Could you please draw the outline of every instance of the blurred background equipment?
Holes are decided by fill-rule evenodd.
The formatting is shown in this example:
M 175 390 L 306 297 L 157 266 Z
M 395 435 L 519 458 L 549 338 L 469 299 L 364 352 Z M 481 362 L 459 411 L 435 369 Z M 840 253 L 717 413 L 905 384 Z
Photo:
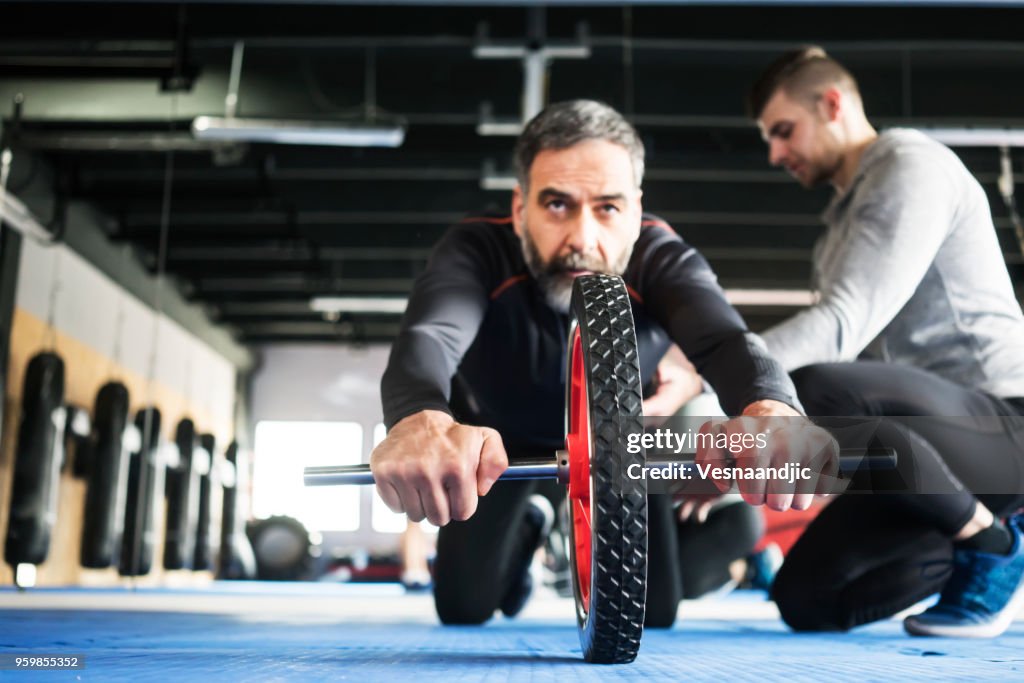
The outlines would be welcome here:
M 320 556 L 320 546 L 301 522 L 294 518 L 286 516 L 274 516 L 266 519 L 256 520 L 249 524 L 247 531 L 256 558 L 257 578 L 261 580 L 288 581 L 311 579 L 315 560 Z

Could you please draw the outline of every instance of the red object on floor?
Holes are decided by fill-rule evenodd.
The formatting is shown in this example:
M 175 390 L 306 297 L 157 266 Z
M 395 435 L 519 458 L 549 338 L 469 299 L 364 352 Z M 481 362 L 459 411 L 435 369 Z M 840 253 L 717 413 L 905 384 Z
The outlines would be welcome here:
M 755 552 L 762 550 L 770 543 L 776 543 L 785 555 L 810 523 L 820 512 L 825 505 L 816 504 L 804 511 L 792 510 L 781 512 L 771 510 L 766 507 L 762 508 L 765 518 L 766 530 L 764 535 L 755 548 Z

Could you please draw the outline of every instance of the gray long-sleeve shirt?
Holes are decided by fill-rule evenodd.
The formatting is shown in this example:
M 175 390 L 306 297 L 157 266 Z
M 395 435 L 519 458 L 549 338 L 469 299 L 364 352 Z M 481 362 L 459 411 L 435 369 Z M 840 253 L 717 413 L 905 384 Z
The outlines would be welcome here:
M 926 369 L 964 386 L 981 389 L 1001 397 L 1024 396 L 1024 320 L 1002 257 L 985 192 L 952 151 L 918 131 L 894 128 L 883 133 L 864 153 L 850 188 L 833 199 L 822 217 L 828 228 L 814 250 L 813 286 L 818 292 L 818 302 L 762 335 L 772 353 L 788 370 L 812 363 L 846 361 L 860 357 L 902 363 Z

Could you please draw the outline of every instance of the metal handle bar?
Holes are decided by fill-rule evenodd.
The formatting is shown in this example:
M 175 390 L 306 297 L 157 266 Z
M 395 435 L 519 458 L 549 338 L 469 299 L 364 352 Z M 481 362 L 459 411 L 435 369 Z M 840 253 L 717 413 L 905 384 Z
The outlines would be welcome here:
M 502 480 L 556 479 L 565 483 L 568 479 L 568 458 L 565 451 L 557 451 L 554 457 L 544 458 L 516 459 L 498 479 Z M 369 465 L 362 465 L 306 467 L 304 471 L 304 482 L 306 486 L 360 485 L 375 484 Z M 895 449 L 884 447 L 840 449 L 839 464 L 840 471 L 846 473 L 867 469 L 896 469 L 897 455 Z M 655 469 L 667 470 L 674 466 L 681 466 L 692 471 L 694 467 L 693 461 L 678 457 L 649 457 L 645 466 L 648 471 Z

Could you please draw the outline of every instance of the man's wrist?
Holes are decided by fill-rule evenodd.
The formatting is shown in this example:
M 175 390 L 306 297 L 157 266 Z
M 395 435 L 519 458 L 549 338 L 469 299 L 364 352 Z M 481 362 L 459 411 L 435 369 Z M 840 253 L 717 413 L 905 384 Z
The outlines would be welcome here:
M 403 422 L 418 415 L 422 416 L 418 419 L 423 419 L 422 415 L 425 413 L 439 413 L 450 417 L 454 422 L 454 417 L 446 405 L 443 406 L 434 404 L 423 407 L 418 407 L 396 412 L 386 416 L 385 423 L 389 432 Z
M 396 429 L 413 425 L 419 425 L 428 424 L 446 426 L 454 423 L 455 421 L 452 415 L 445 411 L 434 409 L 423 409 L 405 416 L 399 420 L 393 425 L 392 429 Z
M 743 416 L 758 417 L 764 416 L 771 417 L 802 417 L 803 413 L 786 403 L 772 399 L 762 399 L 751 403 L 746 406 L 741 413 Z

